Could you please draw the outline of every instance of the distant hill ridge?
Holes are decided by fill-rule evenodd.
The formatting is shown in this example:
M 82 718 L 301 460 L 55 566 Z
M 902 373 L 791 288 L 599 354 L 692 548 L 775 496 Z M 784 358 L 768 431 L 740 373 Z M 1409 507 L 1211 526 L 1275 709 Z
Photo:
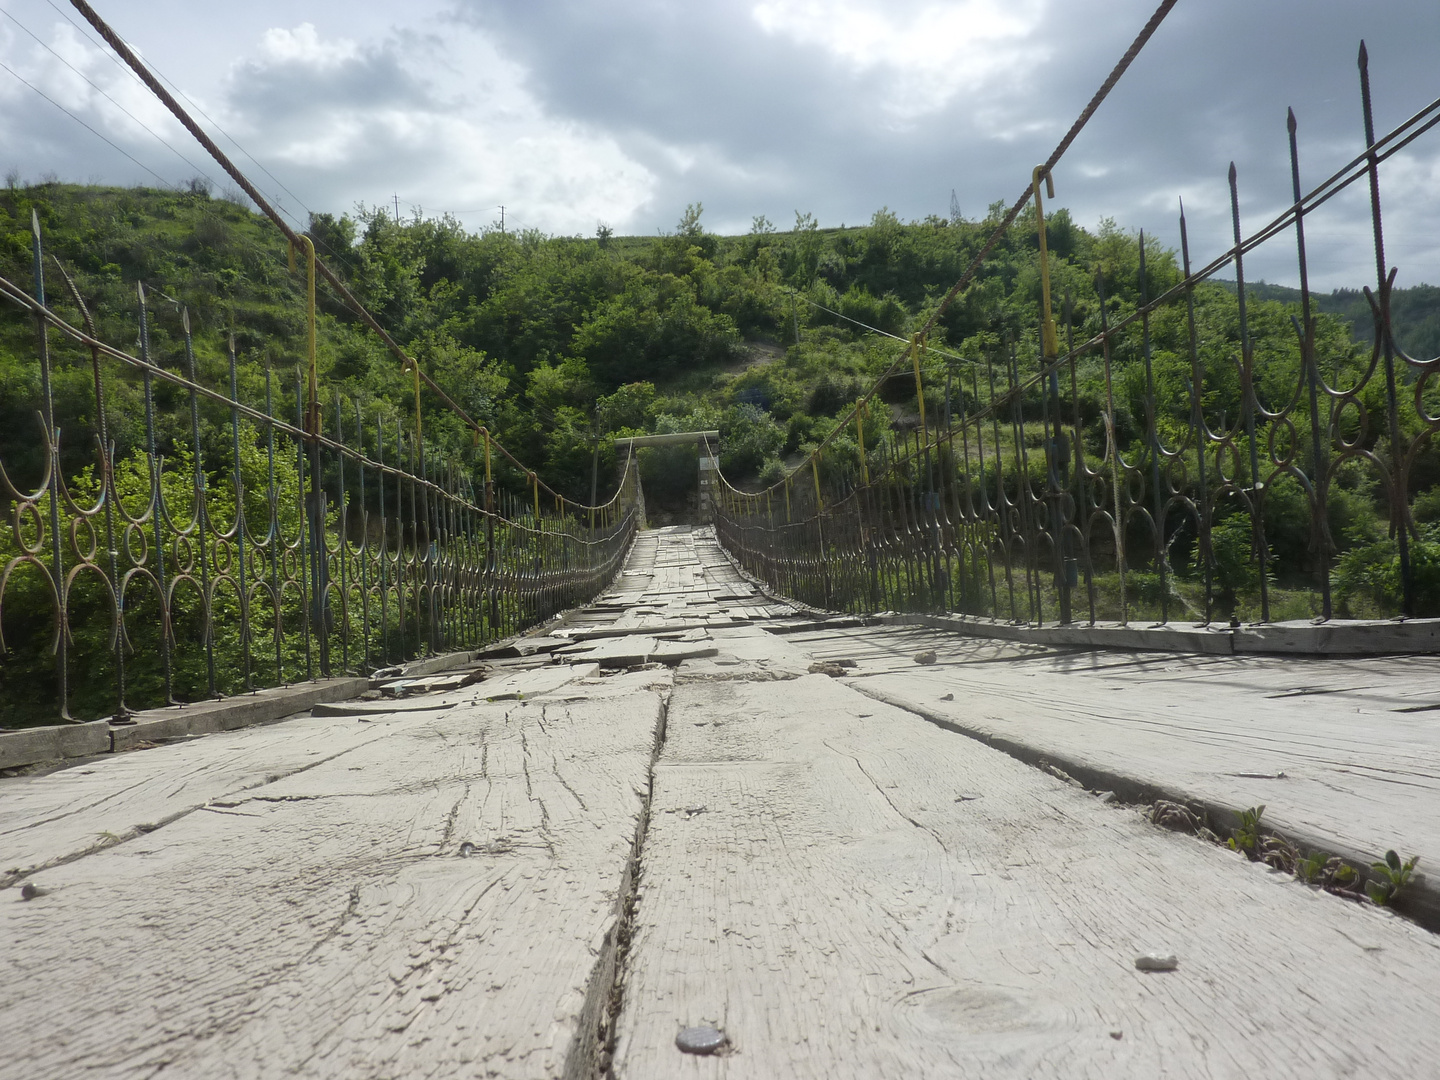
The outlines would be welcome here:
M 1411 357 L 1420 360 L 1430 360 L 1440 355 L 1440 287 L 1423 283 L 1411 287 L 1394 289 L 1391 302 L 1392 322 L 1398 344 Z M 1367 342 L 1373 339 L 1373 319 L 1371 309 L 1363 291 L 1358 289 L 1337 289 L 1329 293 L 1312 292 L 1311 299 L 1315 310 L 1337 316 L 1350 326 L 1355 339 L 1360 342 Z M 1247 296 L 1256 299 L 1298 304 L 1302 297 L 1298 288 L 1259 281 L 1247 284 Z M 1234 281 L 1214 279 L 1234 292 Z

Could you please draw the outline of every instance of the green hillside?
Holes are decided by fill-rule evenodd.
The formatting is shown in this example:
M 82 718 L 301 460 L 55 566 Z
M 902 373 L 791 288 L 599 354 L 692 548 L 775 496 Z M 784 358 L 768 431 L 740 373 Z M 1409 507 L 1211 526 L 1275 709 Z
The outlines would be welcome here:
M 1429 360 L 1440 356 L 1440 287 L 1423 284 L 1397 290 L 1392 293 L 1391 314 L 1392 327 L 1399 347 L 1414 360 Z M 1335 315 L 1350 326 L 1356 342 L 1371 343 L 1374 339 L 1374 316 L 1369 301 L 1361 289 L 1338 289 L 1328 293 L 1312 293 L 1313 310 Z M 1295 288 L 1262 282 L 1247 285 L 1247 294 L 1263 299 L 1298 305 L 1301 299 L 1300 291 Z
M 534 232 L 469 234 L 452 219 L 396 220 L 381 211 L 315 218 L 309 231 L 325 259 L 452 397 L 557 489 L 576 499 L 588 498 L 593 440 L 602 436 L 602 479 L 611 476 L 610 435 L 718 426 L 723 432 L 725 471 L 738 482 L 771 481 L 834 426 L 836 418 L 904 346 L 864 327 L 903 336 L 921 324 L 972 258 L 1002 208 L 981 222 L 933 218 L 906 224 L 882 208 L 865 227 L 822 229 L 804 213 L 783 233 L 761 217 L 747 236 L 709 234 L 695 205 L 666 236 L 551 237 Z M 31 287 L 30 214 L 38 211 L 49 251 L 70 271 L 108 342 L 137 348 L 136 282 L 149 289 L 153 354 L 166 366 L 182 363 L 179 305 L 189 307 L 201 378 L 225 386 L 225 339 L 236 334 L 242 400 L 263 402 L 265 365 L 275 371 L 277 411 L 294 417 L 295 372 L 304 354 L 303 279 L 288 268 L 284 240 L 264 219 L 197 186 L 185 193 L 45 184 L 0 191 L 0 273 Z M 1016 375 L 1035 370 L 1039 286 L 1033 216 L 1013 225 L 977 281 L 943 316 L 930 343 L 965 358 L 989 359 L 1004 389 L 1009 342 L 1016 343 Z M 1058 304 L 1067 299 L 1077 341 L 1100 330 L 1096 272 L 1103 271 L 1111 321 L 1133 311 L 1141 297 L 1137 238 L 1111 221 L 1085 231 L 1061 208 L 1046 220 Z M 322 289 L 321 395 L 408 415 L 414 405 L 396 361 Z M 0 317 L 0 457 L 17 479 L 39 475 L 33 416 L 40 388 L 32 325 L 11 306 Z M 1239 329 L 1234 296 L 1220 283 L 1196 291 L 1199 343 L 1213 417 L 1237 416 L 1239 387 L 1232 369 Z M 1281 399 L 1297 374 L 1298 352 L 1290 322 L 1293 297 L 1274 286 L 1259 286 L 1250 305 L 1263 391 Z M 56 394 L 68 473 L 93 460 L 93 405 L 88 356 L 70 349 L 57 355 Z M 1188 416 L 1189 355 L 1181 305 L 1151 320 L 1161 421 Z M 1112 354 L 1121 440 L 1138 438 L 1146 405 L 1138 333 L 1119 343 Z M 143 443 L 142 403 L 135 379 L 116 378 L 111 386 L 110 431 L 122 459 Z M 1320 303 L 1322 354 L 1348 363 L 1355 294 L 1337 293 Z M 472 451 L 464 425 L 434 401 L 425 400 L 427 437 L 459 459 Z M 1077 370 L 1080 411 L 1098 445 L 1104 388 L 1098 358 L 1089 357 Z M 162 386 L 157 401 L 162 452 L 188 442 L 188 415 L 178 395 Z M 1425 286 L 1396 298 L 1409 334 L 1435 332 L 1435 289 Z M 1179 280 L 1174 254 L 1147 238 L 1148 296 Z M 680 454 L 667 481 L 663 454 L 649 461 L 651 492 L 661 499 L 692 482 Z M 950 363 L 958 382 L 953 409 L 990 400 L 988 379 Z M 913 378 L 905 377 L 882 393 L 896 415 L 916 412 Z M 46 271 L 50 300 L 64 313 L 74 309 L 52 264 Z M 223 461 L 227 430 L 218 422 L 201 433 Z M 932 355 L 928 377 L 936 388 L 946 380 L 946 360 Z

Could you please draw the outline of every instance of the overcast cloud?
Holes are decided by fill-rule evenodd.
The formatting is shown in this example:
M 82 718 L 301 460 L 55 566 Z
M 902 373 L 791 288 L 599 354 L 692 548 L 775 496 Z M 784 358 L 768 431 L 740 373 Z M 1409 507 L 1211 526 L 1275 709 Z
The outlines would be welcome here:
M 967 218 L 1018 194 L 1149 15 L 1154 0 L 532 0 L 418 0 L 402 9 L 365 0 L 255 0 L 242 8 L 171 0 L 99 0 L 111 24 L 265 167 L 235 155 L 259 186 L 302 220 L 306 208 L 341 212 L 398 199 L 402 213 L 451 211 L 476 230 L 506 214 L 508 225 L 590 236 L 600 222 L 625 233 L 671 229 L 688 203 L 703 202 L 709 229 L 745 232 L 756 214 L 788 229 L 797 211 L 813 212 L 823 225 L 860 224 L 885 205 L 907 220 L 948 214 L 952 189 Z M 1355 53 L 1362 36 L 1369 45 L 1377 127 L 1383 131 L 1440 95 L 1440 3 L 1422 0 L 1182 0 L 1056 171 L 1057 200 L 1089 228 L 1106 216 L 1177 245 L 1177 199 L 1185 198 L 1195 262 L 1204 263 L 1230 243 L 1226 168 L 1236 161 L 1247 232 L 1291 201 L 1284 110 L 1293 104 L 1300 122 L 1303 181 L 1312 186 L 1354 155 L 1363 144 Z M 0 0 L 0 133 L 0 167 L 22 177 L 120 183 L 180 183 L 202 171 L 226 186 L 218 167 L 96 42 L 63 0 Z M 1384 169 L 1387 252 L 1403 283 L 1440 282 L 1440 129 Z M 1323 288 L 1373 281 L 1366 195 L 1358 190 L 1309 222 L 1315 282 Z M 1274 244 L 1250 274 L 1294 282 L 1289 250 Z M 58 108 L 58 104 L 137 160 L 132 161 Z

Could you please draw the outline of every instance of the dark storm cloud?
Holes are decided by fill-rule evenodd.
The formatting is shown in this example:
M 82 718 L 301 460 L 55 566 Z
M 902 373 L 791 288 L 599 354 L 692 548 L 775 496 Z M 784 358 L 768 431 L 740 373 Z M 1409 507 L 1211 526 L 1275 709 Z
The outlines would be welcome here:
M 1152 11 L 1151 0 L 1115 0 L 1102 4 L 1050 4 L 1026 39 L 1005 43 L 1015 62 L 930 108 L 887 108 L 904 68 L 881 62 L 859 72 L 828 49 L 761 30 L 750 3 L 597 5 L 576 0 L 462 0 L 457 17 L 496 35 L 528 70 L 531 87 L 548 109 L 604 130 L 659 177 L 655 195 L 639 220 L 651 230 L 671 226 L 686 202 L 703 200 L 710 223 L 735 226 L 762 211 L 787 227 L 792 209 L 814 210 L 825 224 L 862 222 L 883 203 L 909 219 L 947 212 L 952 187 L 968 217 L 1023 190 L 1031 165 L 1045 158 Z M 1440 8 L 1430 0 L 1373 3 L 1215 0 L 1178 5 L 1056 171 L 1060 200 L 1087 226 L 1108 215 L 1177 245 L 1178 198 L 1186 196 L 1196 260 L 1205 261 L 1229 243 L 1227 168 L 1233 159 L 1240 173 L 1242 215 L 1248 232 L 1291 202 L 1284 110 L 1293 104 L 1299 117 L 1303 183 L 1315 184 L 1363 146 L 1355 52 L 1363 36 L 1370 46 L 1377 129 L 1384 130 L 1440 93 L 1432 61 L 1440 41 Z M 1332 273 L 1355 275 L 1367 267 L 1366 252 L 1352 250 L 1365 222 L 1337 206 L 1330 222 L 1317 220 L 1317 261 Z M 1440 236 L 1416 225 L 1405 255 L 1429 263 L 1431 281 L 1440 278 Z M 1256 262 L 1272 279 L 1294 275 L 1278 252 Z M 1420 156 L 1425 163 L 1437 160 L 1433 137 Z
M 404 206 L 475 208 L 505 202 L 513 218 L 546 231 L 589 232 L 599 220 L 639 234 L 673 227 L 688 202 L 704 202 L 709 228 L 743 231 L 757 213 L 788 229 L 795 211 L 813 211 L 824 225 L 863 223 L 883 205 L 909 220 L 949 213 L 951 189 L 971 219 L 1020 192 L 1147 18 L 1155 0 L 631 0 L 453 0 L 448 16 L 396 9 L 390 22 L 356 0 L 370 28 L 349 41 L 307 25 L 311 6 L 262 3 L 235 44 L 204 40 L 205 19 L 135 27 L 163 70 L 180 62 L 176 48 L 219 49 L 210 83 L 186 88 L 313 207 L 341 211 L 400 192 Z M 1384 130 L 1440 94 L 1440 5 L 1431 0 L 1182 0 L 1055 171 L 1058 199 L 1088 228 L 1107 216 L 1176 246 L 1178 198 L 1184 197 L 1196 263 L 1206 262 L 1231 242 L 1226 167 L 1238 166 L 1243 226 L 1252 231 L 1291 202 L 1284 110 L 1293 104 L 1299 119 L 1303 182 L 1311 187 L 1356 153 L 1362 140 L 1355 54 L 1361 36 L 1369 42 L 1377 130 Z M 33 180 L 51 171 L 66 179 L 154 183 L 153 177 L 1 72 L 0 165 Z M 1406 282 L 1440 280 L 1440 217 L 1431 209 L 1440 179 L 1440 130 L 1384 169 L 1388 254 Z M 33 43 L 0 25 L 5 61 L 167 179 L 180 182 L 196 173 Z M 1308 220 L 1317 281 L 1324 287 L 1373 279 L 1365 192 L 1357 189 Z M 97 51 L 66 53 L 209 173 L 219 173 L 160 111 Z M 58 48 L 67 33 L 37 0 L 11 0 L 26 21 Z M 1293 255 L 1279 242 L 1253 261 L 1251 275 L 1293 281 Z
M 1383 132 L 1440 94 L 1431 58 L 1440 39 L 1440 8 L 1428 2 L 1361 4 L 1337 1 L 1304 4 L 1228 2 L 1179 6 L 1095 119 L 1066 161 L 1083 175 L 1065 181 L 1066 196 L 1085 221 L 1107 213 L 1129 225 L 1149 227 L 1168 243 L 1177 244 L 1176 197 L 1185 194 L 1193 248 L 1206 260 L 1231 242 L 1226 169 L 1236 162 L 1244 228 L 1249 233 L 1292 201 L 1285 109 L 1293 105 L 1298 119 L 1302 188 L 1308 190 L 1357 154 L 1364 144 L 1356 58 L 1361 39 L 1368 41 L 1377 132 Z M 1321 271 L 1354 275 L 1367 269 L 1368 207 L 1349 197 L 1315 218 L 1313 254 Z M 1091 79 L 1072 64 L 1057 68 L 1047 82 L 1047 98 L 1081 100 Z M 1440 278 L 1440 236 L 1415 224 L 1406 253 L 1429 262 L 1431 279 Z M 1274 245 L 1262 267 L 1275 278 L 1295 276 Z M 1087 29 L 1071 7 L 1057 17 L 1073 21 L 1060 32 L 1078 42 Z M 1440 140 L 1430 139 L 1420 152 L 1423 160 L 1440 161 Z M 1386 202 L 1400 212 L 1407 191 L 1403 184 Z M 1130 24 L 1144 18 L 1144 5 L 1133 5 Z M 1092 32 L 1083 51 L 1104 50 Z M 1087 181 L 1085 169 L 1110 171 Z
M 392 177 L 395 161 L 425 155 L 428 149 L 428 122 L 447 107 L 406 65 L 435 50 L 435 42 L 407 36 L 366 45 L 325 43 L 306 25 L 294 31 L 269 31 L 263 55 L 235 65 L 225 85 L 227 111 L 241 118 L 248 129 L 246 141 L 267 147 L 271 157 L 291 170 L 302 170 L 311 189 L 338 191 L 359 177 Z
M 247 59 L 236 66 L 230 77 L 228 91 L 229 105 L 243 113 L 275 121 L 290 115 L 332 110 L 366 110 L 381 106 L 397 109 L 434 109 L 441 106 L 428 89 L 404 65 L 402 53 L 434 48 L 434 41 L 392 38 L 380 43 L 339 48 L 328 47 L 303 30 L 294 32 L 271 32 L 269 53 L 263 60 Z
M 814 210 L 825 222 L 856 221 L 915 186 L 916 160 L 929 172 L 944 155 L 940 142 L 922 129 L 905 130 L 888 118 L 882 105 L 892 73 L 882 67 L 857 75 L 833 55 L 763 31 L 751 15 L 752 5 L 728 0 L 707 6 L 656 2 L 608 6 L 569 0 L 545 0 L 521 6 L 477 0 L 460 11 L 473 24 L 500 35 L 517 60 L 528 68 L 532 87 L 549 109 L 604 129 L 662 178 L 647 223 L 651 228 L 671 225 L 687 201 L 704 200 L 710 220 L 747 221 L 754 214 L 767 213 L 785 227 L 793 209 Z M 919 212 L 946 210 L 950 179 L 930 184 L 941 195 L 904 199 Z

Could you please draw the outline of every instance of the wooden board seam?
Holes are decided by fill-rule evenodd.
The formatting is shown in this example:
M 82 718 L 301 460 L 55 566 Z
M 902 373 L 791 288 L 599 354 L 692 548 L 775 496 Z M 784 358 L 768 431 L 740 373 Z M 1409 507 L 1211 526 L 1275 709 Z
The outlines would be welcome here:
M 897 695 L 866 687 L 854 679 L 841 680 L 869 698 L 904 710 L 943 729 L 983 743 L 1038 769 L 1043 761 L 1064 770 L 1093 791 L 1113 791 L 1121 804 L 1151 804 L 1161 799 L 1179 803 L 1199 811 L 1213 825 L 1229 832 L 1241 822 L 1238 811 L 1195 793 L 1104 768 L 1012 738 L 982 731 L 929 711 Z M 1383 853 L 1365 853 L 1335 839 L 1303 829 L 1282 826 L 1273 830 L 1262 829 L 1262 833 L 1280 835 L 1305 852 L 1320 851 L 1337 856 L 1354 867 L 1365 880 L 1376 880 L 1370 865 L 1383 857 Z M 1440 888 L 1426 875 L 1415 875 L 1403 894 L 1390 904 L 1390 908 L 1433 933 L 1440 933 Z

